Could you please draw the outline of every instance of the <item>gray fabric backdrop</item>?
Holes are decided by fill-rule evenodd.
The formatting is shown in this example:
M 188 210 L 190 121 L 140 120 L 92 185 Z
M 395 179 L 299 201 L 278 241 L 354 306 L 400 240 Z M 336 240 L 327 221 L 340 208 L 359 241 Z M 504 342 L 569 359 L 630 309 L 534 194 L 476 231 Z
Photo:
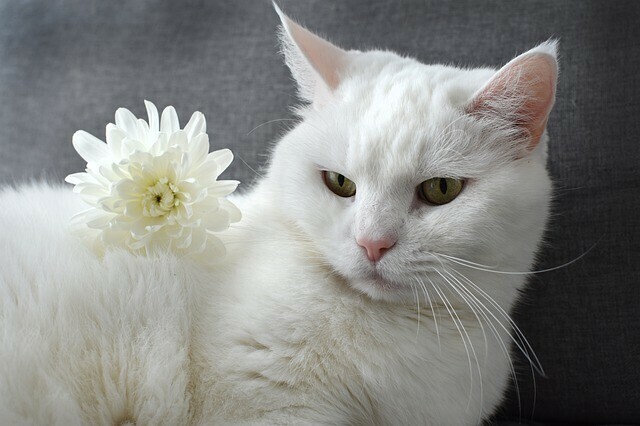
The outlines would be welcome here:
M 535 276 L 515 315 L 546 369 L 547 377 L 536 377 L 536 398 L 531 374 L 523 361 L 520 369 L 521 419 L 546 422 L 640 423 L 640 243 L 640 179 L 637 172 L 640 159 L 640 2 L 534 1 L 351 0 L 281 0 L 284 11 L 346 48 L 381 47 L 412 55 L 425 62 L 498 66 L 549 37 L 560 37 L 561 70 L 557 103 L 550 120 L 550 168 L 556 183 L 555 213 L 538 267 L 542 270 L 568 262 L 597 244 L 585 257 L 568 267 Z M 81 170 L 84 164 L 69 142 L 74 131 L 81 128 L 101 137 L 116 108 L 122 105 L 143 116 L 143 98 L 161 105 L 173 104 L 179 112 L 203 111 L 208 121 L 213 146 L 233 148 L 237 157 L 228 174 L 249 184 L 265 161 L 270 146 L 291 122 L 276 120 L 293 118 L 288 109 L 296 103 L 294 86 L 277 53 L 275 31 L 278 20 L 268 0 L 174 1 L 0 0 L 0 183 L 21 182 L 34 176 L 60 182 L 66 174 Z M 518 420 L 520 409 L 512 391 L 497 418 Z

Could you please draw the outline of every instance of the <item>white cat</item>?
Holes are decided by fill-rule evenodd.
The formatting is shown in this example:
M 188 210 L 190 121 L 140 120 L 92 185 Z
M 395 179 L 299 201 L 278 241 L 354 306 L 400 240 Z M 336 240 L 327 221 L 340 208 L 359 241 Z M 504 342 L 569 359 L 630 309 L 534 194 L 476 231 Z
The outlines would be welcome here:
M 69 188 L 38 185 L 2 190 L 0 216 L 0 423 L 5 424 L 362 424 L 476 424 L 490 415 L 502 398 L 513 370 L 508 353 L 511 340 L 537 364 L 523 336 L 514 332 L 507 314 L 517 299 L 531 267 L 548 215 L 551 186 L 546 170 L 546 122 L 554 101 L 557 74 L 556 45 L 549 41 L 519 56 L 499 70 L 428 66 L 390 52 L 345 51 L 307 31 L 279 12 L 283 23 L 282 41 L 287 62 L 308 105 L 299 109 L 300 123 L 277 144 L 267 174 L 250 193 L 235 199 L 243 211 L 243 220 L 223 236 L 229 252 L 225 262 L 212 270 L 169 255 L 145 259 L 114 248 L 99 256 L 66 228 L 69 218 L 83 206 Z

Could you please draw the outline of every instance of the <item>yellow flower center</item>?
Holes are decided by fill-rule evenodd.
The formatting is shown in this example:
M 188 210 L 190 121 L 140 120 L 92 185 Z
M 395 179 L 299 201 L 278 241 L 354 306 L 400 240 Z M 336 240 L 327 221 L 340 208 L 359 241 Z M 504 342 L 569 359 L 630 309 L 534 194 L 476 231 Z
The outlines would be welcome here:
M 163 216 L 171 212 L 173 208 L 179 205 L 180 201 L 176 198 L 176 194 L 179 190 L 176 186 L 165 177 L 158 180 L 153 186 L 148 187 L 143 197 L 142 203 L 143 205 L 143 215 L 150 217 L 156 217 Z

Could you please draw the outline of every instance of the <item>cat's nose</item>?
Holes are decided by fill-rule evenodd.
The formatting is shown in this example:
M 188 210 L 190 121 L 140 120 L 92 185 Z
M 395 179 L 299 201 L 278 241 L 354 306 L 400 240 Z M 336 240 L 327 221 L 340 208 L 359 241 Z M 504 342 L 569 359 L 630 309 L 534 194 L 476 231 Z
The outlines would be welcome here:
M 376 262 L 380 260 L 385 253 L 395 245 L 396 239 L 388 237 L 377 239 L 371 239 L 364 237 L 357 237 L 356 240 L 357 244 L 366 249 L 367 255 L 370 261 Z

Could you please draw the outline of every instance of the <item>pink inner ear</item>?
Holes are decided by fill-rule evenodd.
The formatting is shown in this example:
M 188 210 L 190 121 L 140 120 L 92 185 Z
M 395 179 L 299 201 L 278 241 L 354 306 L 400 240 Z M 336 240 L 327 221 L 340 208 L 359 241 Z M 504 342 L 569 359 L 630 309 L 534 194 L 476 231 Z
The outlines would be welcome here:
M 283 31 L 281 38 L 287 64 L 290 68 L 299 86 L 302 96 L 316 105 L 321 105 L 331 98 L 332 93 L 340 83 L 340 73 L 345 68 L 348 58 L 347 52 L 309 31 L 289 18 L 274 4 L 276 11 L 281 19 Z
M 502 118 L 509 117 L 513 124 L 524 129 L 529 136 L 527 150 L 532 150 L 539 142 L 546 127 L 548 116 L 554 103 L 557 74 L 557 63 L 554 57 L 546 53 L 528 52 L 513 60 L 504 67 L 478 92 L 465 110 L 470 115 L 489 118 L 493 115 Z
M 342 68 L 344 52 L 335 46 L 298 25 L 290 19 L 287 24 L 287 28 L 292 38 L 298 46 L 313 68 L 332 91 L 340 84 L 338 70 Z

